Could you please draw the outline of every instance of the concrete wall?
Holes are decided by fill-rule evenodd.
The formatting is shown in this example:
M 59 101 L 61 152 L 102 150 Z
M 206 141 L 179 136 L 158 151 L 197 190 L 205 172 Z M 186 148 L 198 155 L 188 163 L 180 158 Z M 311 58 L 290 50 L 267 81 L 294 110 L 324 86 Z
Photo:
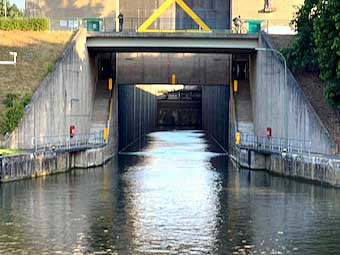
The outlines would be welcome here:
M 116 0 L 77 0 L 73 1 L 69 0 L 26 0 L 26 10 L 25 12 L 27 16 L 37 16 L 41 15 L 56 19 L 65 19 L 89 17 L 117 17 L 119 10 L 116 10 Z M 230 17 L 230 0 L 212 0 L 208 1 L 186 0 L 187 4 L 212 28 L 225 29 L 229 27 Z M 125 23 L 124 27 L 128 29 L 139 27 L 165 0 L 119 0 L 119 8 L 125 16 Z M 190 28 L 196 28 L 192 20 L 180 7 L 173 4 L 149 27 L 152 29 L 176 29 L 175 19 L 177 21 L 177 29 Z M 114 19 L 110 19 L 110 23 L 114 23 Z
M 73 0 L 75 1 L 67 0 L 26 0 L 25 8 L 27 16 L 34 16 L 41 15 L 57 19 L 72 18 L 95 17 L 117 17 L 120 10 L 116 11 L 116 4 L 117 0 Z M 140 24 L 146 20 L 153 12 L 157 8 L 166 0 L 120 0 L 119 6 L 126 19 L 128 25 L 130 19 L 138 20 Z M 168 19 L 173 19 L 175 16 L 175 4 L 167 9 L 168 10 L 163 13 L 161 18 Z
M 180 53 L 175 54 L 167 53 L 118 53 L 118 68 L 119 84 L 171 84 L 171 78 L 172 74 L 176 74 L 176 80 L 177 84 L 192 85 L 213 85 L 224 84 L 230 80 L 230 55 L 224 54 L 202 54 Z
M 0 182 L 4 182 L 13 181 L 35 177 L 50 175 L 58 173 L 65 172 L 71 169 L 73 164 L 72 155 L 68 153 L 44 153 L 40 154 L 29 154 L 16 156 L 6 157 L 0 160 Z
M 235 149 L 232 158 L 239 166 L 259 170 L 266 170 L 271 173 L 291 178 L 324 184 L 340 188 L 340 160 L 334 158 L 317 155 L 298 155 L 281 153 L 263 154 L 245 149 L 239 150 Z
M 56 64 L 53 71 L 43 80 L 38 89 L 34 94 L 25 115 L 17 128 L 12 134 L 8 142 L 10 147 L 28 149 L 32 147 L 32 138 L 46 136 L 69 135 L 69 125 L 75 125 L 77 134 L 89 132 L 92 111 L 95 94 L 96 65 L 95 60 L 89 56 L 86 46 L 86 31 L 80 30 L 66 49 L 62 56 Z
M 266 136 L 266 131 L 267 127 L 271 127 L 273 137 L 308 140 L 312 140 L 312 151 L 322 153 L 331 153 L 333 141 L 321 122 L 316 113 L 308 101 L 299 85 L 294 78 L 290 71 L 288 74 L 288 83 L 286 88 L 284 80 L 284 66 L 280 57 L 275 54 L 268 52 L 259 52 L 251 57 L 250 70 L 250 78 L 253 108 L 253 113 L 256 136 Z M 259 40 L 260 47 L 271 47 L 270 43 L 263 34 Z M 288 112 L 287 117 L 289 125 L 285 125 L 285 112 Z
M 69 0 L 26 0 L 25 4 L 27 16 L 37 16 L 41 15 L 46 16 L 52 18 L 63 18 L 67 17 L 71 18 L 80 17 L 96 17 L 111 16 L 115 16 L 115 1 L 107 0 L 77 0 L 73 1 Z
M 225 85 L 221 85 L 217 86 L 202 86 L 202 119 L 203 129 L 219 143 L 222 145 L 225 150 L 228 150 L 228 143 L 229 121 L 229 86 Z
M 240 15 L 242 19 L 248 19 L 263 20 L 262 27 L 272 33 L 290 33 L 290 34 L 294 32 L 290 27 L 289 23 L 294 17 L 298 7 L 302 6 L 304 4 L 304 0 L 269 0 L 273 8 L 273 11 L 268 13 L 264 12 L 264 0 L 251 1 L 247 0 L 233 0 L 232 3 L 232 16 L 233 18 Z
M 119 100 L 118 95 L 118 86 L 116 83 L 113 88 L 111 99 L 112 100 L 109 119 L 108 121 L 109 133 L 108 141 L 106 145 L 100 148 L 96 148 L 74 154 L 74 163 L 73 167 L 78 168 L 86 168 L 100 166 L 102 165 L 117 155 L 118 151 L 119 141 L 119 133 L 118 104 Z
M 119 149 L 122 149 L 142 136 L 152 131 L 156 128 L 157 106 L 157 91 L 159 87 L 155 85 L 119 85 Z

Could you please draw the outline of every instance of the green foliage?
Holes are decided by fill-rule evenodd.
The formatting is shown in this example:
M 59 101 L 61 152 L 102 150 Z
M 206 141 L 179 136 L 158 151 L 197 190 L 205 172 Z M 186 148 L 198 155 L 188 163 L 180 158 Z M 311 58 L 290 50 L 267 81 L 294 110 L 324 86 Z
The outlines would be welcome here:
M 6 18 L 0 18 L 0 30 L 11 31 L 11 30 L 26 31 L 45 31 L 49 29 L 49 21 L 47 18 L 39 17 L 34 17 L 30 18 L 10 18 L 4 19 Z
M 330 105 L 340 110 L 340 32 L 340 0 L 330 0 L 326 1 L 320 0 L 317 7 L 319 13 L 314 22 L 314 34 L 313 36 L 315 40 L 316 52 L 318 62 L 320 70 L 320 77 L 328 83 L 325 91 L 325 95 Z
M 332 108 L 340 109 L 340 81 L 338 80 L 332 80 L 327 83 L 327 88 L 326 86 L 325 94 L 326 98 Z
M 23 116 L 25 107 L 30 103 L 31 97 L 29 94 L 25 94 L 22 98 L 15 94 L 8 94 L 5 99 L 4 102 L 6 106 L 6 109 L 1 117 L 0 124 L 0 131 L 4 134 L 8 132 L 12 132 L 17 126 L 20 120 Z
M 315 51 L 315 45 L 313 37 L 314 27 L 314 21 L 316 16 L 318 15 L 316 7 L 319 1 L 320 0 L 305 0 L 305 4 L 298 10 L 296 14 L 296 18 L 292 21 L 292 25 L 294 25 L 295 29 L 298 33 L 296 39 L 293 43 L 292 47 L 288 49 L 284 49 L 282 52 L 286 57 L 288 61 L 288 65 L 295 71 L 318 71 L 318 65 L 316 56 Z
M 6 5 L 7 15 L 8 18 L 12 18 L 23 17 L 24 15 L 23 13 L 15 4 L 11 5 L 9 1 L 10 0 L 4 0 L 0 0 L 0 17 L 5 17 L 5 1 L 6 1 Z
M 54 64 L 53 63 L 49 63 L 48 66 L 48 72 L 51 73 L 52 72 L 54 68 Z
M 10 93 L 8 94 L 7 94 L 3 102 L 6 107 L 9 108 L 13 106 L 14 102 L 18 100 L 18 98 L 19 98 L 17 94 Z
M 295 71 L 316 71 L 320 73 L 320 78 L 326 81 L 325 96 L 329 104 L 335 108 L 340 109 L 340 44 L 340 0 L 305 0 L 304 6 L 300 8 L 293 23 L 298 33 L 297 37 L 291 48 L 287 49 L 283 51 L 288 61 L 289 66 Z

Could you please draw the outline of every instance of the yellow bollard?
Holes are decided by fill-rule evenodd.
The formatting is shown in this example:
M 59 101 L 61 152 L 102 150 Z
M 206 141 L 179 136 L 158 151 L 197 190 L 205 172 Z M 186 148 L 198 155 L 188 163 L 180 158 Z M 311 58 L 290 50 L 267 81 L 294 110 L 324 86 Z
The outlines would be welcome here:
M 241 141 L 241 133 L 240 132 L 236 132 L 236 137 L 235 135 L 236 140 L 236 142 L 235 140 L 236 145 L 240 145 Z
M 234 80 L 234 92 L 236 93 L 238 90 L 238 80 Z
M 113 79 L 111 78 L 109 78 L 108 83 L 108 88 L 111 92 L 113 88 Z
M 172 85 L 176 85 L 176 74 L 172 74 L 172 78 L 171 81 Z
M 108 128 L 104 128 L 103 137 L 106 142 L 108 139 L 109 133 L 109 129 Z

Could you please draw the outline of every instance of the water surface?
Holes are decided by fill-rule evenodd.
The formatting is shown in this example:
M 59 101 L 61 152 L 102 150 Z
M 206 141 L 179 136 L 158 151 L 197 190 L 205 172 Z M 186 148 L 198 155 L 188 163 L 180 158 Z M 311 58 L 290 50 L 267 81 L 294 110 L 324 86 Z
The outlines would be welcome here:
M 125 155 L 101 168 L 73 171 L 69 173 L 38 179 L 0 185 L 0 254 L 213 254 L 261 254 L 339 254 L 340 246 L 340 191 L 278 177 L 271 176 L 264 172 L 253 172 L 235 168 L 221 152 L 201 131 L 163 131 L 153 133 L 130 148 Z

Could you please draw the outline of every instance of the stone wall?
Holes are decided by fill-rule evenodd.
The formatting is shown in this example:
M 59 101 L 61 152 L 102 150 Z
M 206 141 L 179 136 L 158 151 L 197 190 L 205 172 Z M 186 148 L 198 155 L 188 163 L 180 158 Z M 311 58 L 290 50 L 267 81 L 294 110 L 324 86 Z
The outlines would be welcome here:
M 35 92 L 23 118 L 20 122 L 17 128 L 12 134 L 7 143 L 9 147 L 28 149 L 32 148 L 32 141 L 33 137 L 69 135 L 69 125 L 75 125 L 77 134 L 83 134 L 89 132 L 96 87 L 95 85 L 97 72 L 96 62 L 95 58 L 90 58 L 86 45 L 86 30 L 80 30 L 75 36 L 61 57 L 55 65 L 53 71 L 47 75 L 36 92 Z

